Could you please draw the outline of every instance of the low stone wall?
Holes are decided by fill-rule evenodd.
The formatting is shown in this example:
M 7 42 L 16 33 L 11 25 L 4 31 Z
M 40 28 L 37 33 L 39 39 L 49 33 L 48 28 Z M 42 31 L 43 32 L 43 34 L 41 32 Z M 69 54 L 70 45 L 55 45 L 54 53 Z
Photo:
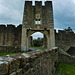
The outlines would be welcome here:
M 25 53 L 13 55 L 8 55 L 1 57 L 0 58 L 0 75 L 54 75 L 54 74 L 56 67 L 56 66 L 58 62 L 58 48 L 54 48 L 50 50 L 42 50 L 38 51 L 40 50 L 34 51 L 33 51 Z
M 75 65 L 75 57 L 74 57 L 70 55 L 65 54 L 58 52 L 59 60 L 59 62 L 67 63 L 68 64 Z
M 12 52 L 21 52 L 21 48 L 16 46 L 17 47 L 11 46 L 0 46 L 0 53 L 9 52 L 9 53 Z

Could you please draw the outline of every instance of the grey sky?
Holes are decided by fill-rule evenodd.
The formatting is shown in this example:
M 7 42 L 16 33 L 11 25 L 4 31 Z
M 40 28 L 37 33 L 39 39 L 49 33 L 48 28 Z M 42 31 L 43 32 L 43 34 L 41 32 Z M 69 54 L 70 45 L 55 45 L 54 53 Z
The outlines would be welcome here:
M 75 32 L 75 0 L 50 0 L 53 1 L 54 16 L 54 24 L 56 29 L 64 29 L 70 26 Z M 26 0 L 0 0 L 0 24 L 14 24 L 15 25 L 22 24 L 23 15 L 24 5 L 24 1 Z M 34 1 L 36 0 L 32 0 Z M 41 0 L 37 0 L 39 1 Z M 44 1 L 46 0 L 42 0 Z

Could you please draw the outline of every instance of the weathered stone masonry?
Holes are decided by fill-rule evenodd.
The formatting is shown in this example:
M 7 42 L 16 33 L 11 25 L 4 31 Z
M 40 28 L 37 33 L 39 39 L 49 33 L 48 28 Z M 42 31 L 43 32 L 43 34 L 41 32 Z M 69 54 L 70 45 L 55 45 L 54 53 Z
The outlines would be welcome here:
M 32 1 L 25 1 L 24 13 L 23 18 L 22 33 L 21 49 L 22 51 L 26 51 L 29 50 L 29 46 L 28 43 L 30 36 L 31 35 L 36 32 L 40 32 L 44 34 L 44 38 L 47 39 L 43 41 L 46 41 L 44 43 L 44 47 L 45 49 L 49 49 L 53 47 L 55 47 L 55 43 L 54 32 L 54 25 L 53 16 L 53 12 L 52 1 L 46 1 L 44 6 L 42 5 L 42 1 L 35 1 L 35 6 L 32 5 Z
M 73 57 L 73 56 L 62 53 L 58 52 L 58 58 L 59 62 L 61 62 L 73 65 L 75 66 L 75 57 Z
M 21 54 L 12 55 L 8 55 L 1 57 L 0 58 L 0 75 L 54 75 L 56 67 L 58 62 L 63 62 L 68 63 L 74 65 L 75 65 L 75 58 L 59 50 L 58 48 L 54 47 L 55 45 L 55 40 L 56 38 L 56 46 L 58 46 L 60 48 L 65 50 L 65 51 L 71 46 L 75 46 L 75 34 L 72 32 L 59 31 L 58 33 L 55 32 L 55 39 L 54 37 L 54 32 L 53 15 L 52 3 L 51 1 L 47 1 L 45 2 L 45 6 L 42 6 L 42 2 L 37 1 L 35 2 L 35 6 L 32 6 L 32 1 L 26 1 L 25 7 L 23 20 L 23 24 L 18 26 L 18 27 L 13 26 L 15 25 L 7 25 L 7 27 L 4 25 L 0 25 L 0 52 L 20 52 L 21 50 L 26 51 L 27 47 L 27 41 L 29 36 L 33 33 L 39 31 L 43 33 L 45 38 L 44 43 L 45 41 L 44 45 L 47 41 L 47 44 L 47 48 L 46 45 L 44 46 L 48 49 L 43 50 L 39 50 L 38 52 L 38 50 L 25 53 Z M 35 21 L 38 21 L 39 19 L 41 23 L 37 25 L 35 25 Z M 21 36 L 22 34 L 22 38 Z M 47 40 L 46 42 L 45 40 Z M 52 48 L 53 47 L 55 48 Z M 51 48 L 53 49 L 50 49 Z
M 66 51 L 71 47 L 75 47 L 75 33 L 74 32 L 69 30 L 70 31 L 60 30 L 59 29 L 58 34 L 55 30 L 55 42 L 56 46 L 64 50 L 65 51 Z
M 12 55 L 8 55 L 1 57 L 0 58 L 0 75 L 54 75 L 55 71 L 58 61 L 58 48 L 52 48 L 54 49 L 47 50 L 33 51 L 21 54 Z
M 7 25 L 7 27 L 4 25 L 0 25 L 0 52 L 19 52 L 21 49 L 20 50 L 21 46 L 21 38 L 22 32 L 21 34 L 22 30 L 22 25 L 20 25 L 16 27 L 13 25 Z M 75 47 L 75 33 L 73 32 L 67 32 L 63 30 L 59 30 L 58 33 L 55 31 L 55 42 L 56 46 L 66 51 L 72 46 L 73 47 Z
M 16 25 L 7 25 L 7 28 L 6 25 L 0 25 L 0 52 L 18 52 L 17 50 L 21 51 L 20 50 L 21 40 L 21 36 L 22 26 L 20 25 L 16 27 L 14 26 Z M 3 51 L 1 51 L 1 50 L 2 50 Z
M 22 26 L 20 26 L 16 27 L 12 25 L 8 25 L 7 27 L 3 25 L 3 26 L 1 25 L 2 32 L 0 34 L 1 35 L 0 40 L 1 41 L 0 46 L 1 46 L 0 49 L 1 49 L 0 51 L 3 50 L 5 51 L 3 52 L 5 52 L 9 51 L 9 52 L 11 51 L 12 53 L 12 50 L 11 49 L 13 49 L 12 47 L 14 47 L 15 50 L 16 47 L 16 50 L 19 46 L 19 50 L 21 47 L 21 51 L 28 51 L 29 49 L 29 41 L 30 35 L 31 35 L 36 32 L 40 32 L 44 34 L 44 47 L 45 49 L 49 49 L 53 47 L 55 47 L 55 43 L 54 28 L 53 13 L 52 1 L 46 1 L 44 6 L 42 5 L 42 1 L 35 1 L 35 6 L 32 5 L 32 1 L 25 1 L 24 13 L 23 18 L 23 22 Z M 11 46 L 10 51 L 7 49 L 9 48 L 7 47 Z M 38 22 L 39 20 L 40 24 L 36 24 L 36 22 Z

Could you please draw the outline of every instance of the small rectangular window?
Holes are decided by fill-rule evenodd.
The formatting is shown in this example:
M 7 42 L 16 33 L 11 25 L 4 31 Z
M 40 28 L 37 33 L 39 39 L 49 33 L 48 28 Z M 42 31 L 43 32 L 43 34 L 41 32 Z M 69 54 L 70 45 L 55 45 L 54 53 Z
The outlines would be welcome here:
M 38 22 L 36 19 L 35 24 L 41 24 L 41 23 L 40 19 Z

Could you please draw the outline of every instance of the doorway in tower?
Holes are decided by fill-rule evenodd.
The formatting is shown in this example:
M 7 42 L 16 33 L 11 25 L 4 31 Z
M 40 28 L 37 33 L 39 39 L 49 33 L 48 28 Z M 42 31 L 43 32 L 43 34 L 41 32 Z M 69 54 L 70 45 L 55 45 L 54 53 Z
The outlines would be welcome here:
M 32 50 L 42 50 L 46 47 L 44 46 L 45 44 L 44 43 L 46 42 L 43 42 L 47 39 L 46 38 L 44 39 L 44 34 L 40 32 L 34 32 L 34 33 L 30 35 L 29 44 L 29 49 Z

